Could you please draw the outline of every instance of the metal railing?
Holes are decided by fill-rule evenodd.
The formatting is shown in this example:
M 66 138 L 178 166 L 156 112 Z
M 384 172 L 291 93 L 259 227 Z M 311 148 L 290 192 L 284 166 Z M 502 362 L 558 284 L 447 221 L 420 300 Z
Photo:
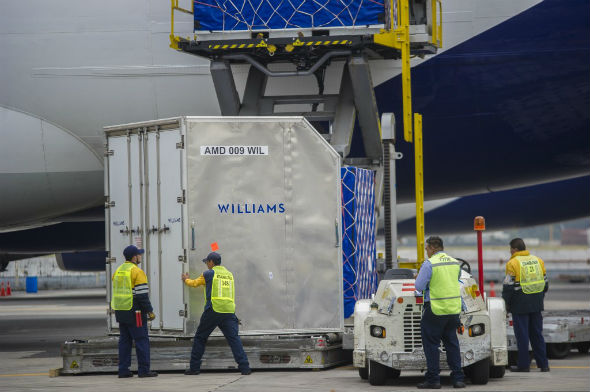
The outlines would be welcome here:
M 191 6 L 190 10 L 179 6 L 179 0 L 171 0 L 171 7 L 170 40 L 170 47 L 176 50 L 179 50 L 178 43 L 181 39 L 175 35 L 174 30 L 175 21 L 174 23 L 175 10 L 184 13 L 194 15 L 194 4 L 193 0 L 190 0 Z

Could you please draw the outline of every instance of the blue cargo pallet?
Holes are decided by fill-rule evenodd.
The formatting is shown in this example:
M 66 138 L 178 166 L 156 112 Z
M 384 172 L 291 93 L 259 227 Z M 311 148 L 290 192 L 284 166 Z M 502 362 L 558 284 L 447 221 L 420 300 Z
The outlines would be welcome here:
M 375 212 L 374 171 L 352 167 L 343 167 L 341 171 L 342 189 L 342 232 L 344 308 L 344 317 L 348 318 L 354 311 L 355 302 L 359 299 L 370 298 L 377 288 L 378 282 L 376 267 Z
M 194 9 L 195 31 L 230 31 L 317 28 L 348 27 L 361 27 L 383 24 L 385 9 L 383 0 L 194 0 Z

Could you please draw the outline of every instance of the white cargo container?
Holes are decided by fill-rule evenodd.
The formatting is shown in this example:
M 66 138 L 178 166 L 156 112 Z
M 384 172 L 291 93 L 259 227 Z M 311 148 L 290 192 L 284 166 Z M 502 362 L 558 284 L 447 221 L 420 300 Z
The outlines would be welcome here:
M 218 244 L 223 264 L 235 275 L 237 315 L 241 321 L 240 335 L 342 332 L 343 328 L 342 272 L 340 238 L 341 229 L 340 156 L 304 118 L 296 117 L 181 117 L 169 119 L 114 126 L 105 128 L 107 143 L 105 179 L 106 205 L 106 235 L 109 254 L 107 272 L 110 276 L 123 261 L 122 251 L 128 244 L 137 244 L 147 249 L 141 266 L 149 276 L 150 296 L 156 316 L 150 327 L 151 335 L 193 336 L 204 305 L 203 289 L 185 288 L 179 276 L 186 271 L 195 279 L 207 268 L 201 261 L 210 251 L 212 242 Z M 112 313 L 108 325 L 110 333 L 118 328 Z

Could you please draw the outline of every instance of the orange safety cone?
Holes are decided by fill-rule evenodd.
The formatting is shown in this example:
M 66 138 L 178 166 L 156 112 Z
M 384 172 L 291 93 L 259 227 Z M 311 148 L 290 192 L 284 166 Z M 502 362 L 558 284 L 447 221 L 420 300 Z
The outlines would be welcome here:
M 490 290 L 489 297 L 494 297 L 496 296 L 494 288 L 495 284 L 494 281 L 491 281 L 490 284 Z
M 0 282 L 0 296 L 6 296 L 4 286 L 4 282 L 2 282 L 4 281 Z
M 11 296 L 11 288 L 9 280 L 7 283 L 6 296 Z

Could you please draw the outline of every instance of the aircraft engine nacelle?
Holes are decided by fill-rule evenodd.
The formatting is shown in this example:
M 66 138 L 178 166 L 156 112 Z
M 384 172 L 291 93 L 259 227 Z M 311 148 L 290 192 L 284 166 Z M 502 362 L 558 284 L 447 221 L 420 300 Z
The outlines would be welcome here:
M 35 224 L 59 216 L 102 205 L 103 199 L 103 168 L 102 157 L 76 134 L 35 116 L 0 106 L 0 155 L 2 159 L 2 166 L 0 172 L 1 197 L 0 212 L 0 228 L 14 229 L 29 224 Z
M 86 252 L 60 253 L 55 255 L 57 263 L 60 269 L 66 271 L 78 271 L 82 272 L 95 271 L 105 271 L 107 252 L 105 251 L 90 251 Z

